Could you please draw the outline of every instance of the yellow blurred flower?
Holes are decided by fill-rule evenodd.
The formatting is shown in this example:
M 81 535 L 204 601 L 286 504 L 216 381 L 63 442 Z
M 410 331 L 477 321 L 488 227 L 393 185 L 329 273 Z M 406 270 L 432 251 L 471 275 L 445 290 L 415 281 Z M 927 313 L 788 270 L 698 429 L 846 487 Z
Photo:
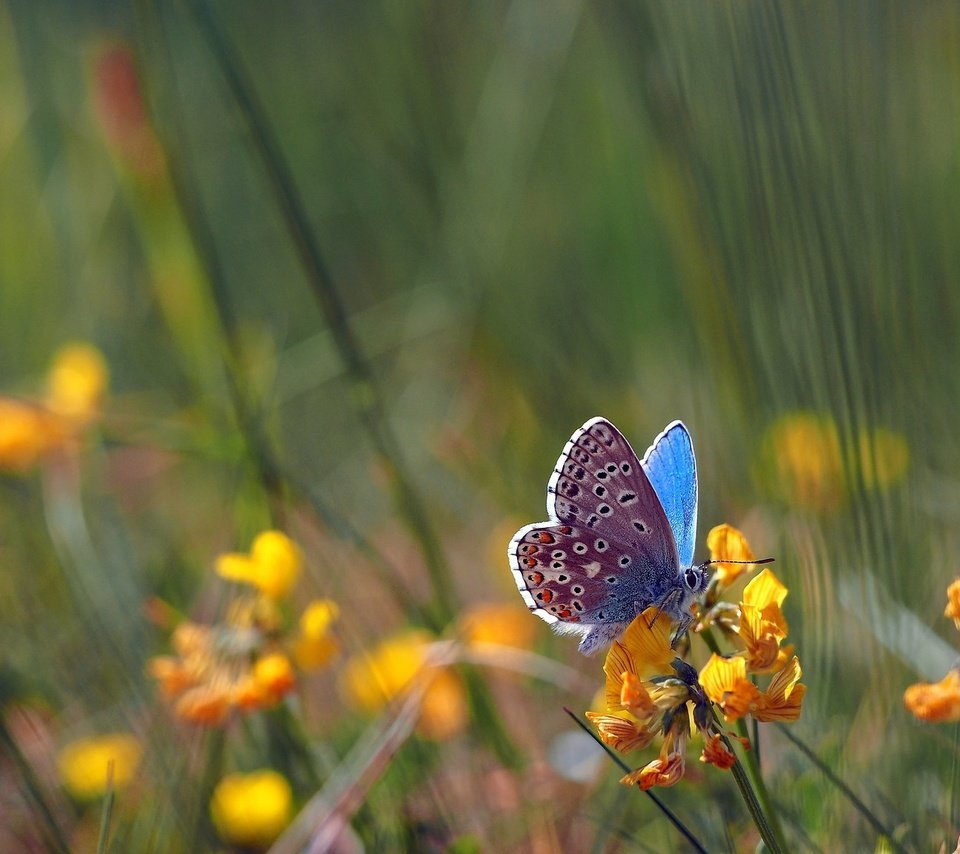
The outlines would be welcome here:
M 45 401 L 0 397 L 0 472 L 23 474 L 52 452 L 68 448 L 74 444 L 81 429 L 89 424 L 97 414 L 108 383 L 108 370 L 102 355 L 93 345 L 77 343 L 65 346 L 55 354 L 48 376 L 48 391 Z
M 829 415 L 806 411 L 799 411 L 781 417 L 769 426 L 763 445 L 763 455 L 769 470 L 765 473 L 769 481 L 788 502 L 803 509 L 828 512 L 838 507 L 844 500 L 850 485 L 846 474 L 847 470 L 857 466 L 865 489 L 886 489 L 903 479 L 909 464 L 909 447 L 903 435 L 882 427 L 862 427 L 855 438 L 855 445 L 845 457 L 836 423 Z
M 743 573 L 754 569 L 749 563 L 725 563 L 721 561 L 754 561 L 756 557 L 742 532 L 728 524 L 724 523 L 713 528 L 707 536 L 707 545 L 710 552 L 710 562 L 717 562 L 713 578 L 717 585 L 724 587 L 731 586 Z
M 746 586 L 740 608 L 739 634 L 746 647 L 745 654 L 749 671 L 760 673 L 780 670 L 792 652 L 792 646 L 781 649 L 780 644 L 787 637 L 788 627 L 780 607 L 789 591 L 769 569 L 765 569 Z
M 355 655 L 348 661 L 341 674 L 341 689 L 350 703 L 366 712 L 378 712 L 388 703 L 404 694 L 418 678 L 430 679 L 424 694 L 418 731 L 426 738 L 442 739 L 462 730 L 467 721 L 467 707 L 462 684 L 457 676 L 444 668 L 429 667 L 430 673 L 425 672 L 428 648 L 435 639 L 428 631 L 411 628 L 385 640 L 371 650 Z
M 11 398 L 0 397 L 0 472 L 23 473 L 35 465 L 50 451 L 63 445 L 70 435 L 67 425 L 63 420 L 39 405 Z
M 908 468 L 910 454 L 906 439 L 901 435 L 885 428 L 876 428 L 872 430 L 863 428 L 858 437 L 858 446 L 861 469 L 865 487 L 869 489 L 884 489 L 902 480 Z
M 904 703 L 908 710 L 918 719 L 930 722 L 951 722 L 960 721 L 960 671 L 953 669 L 938 683 L 920 683 L 909 686 L 904 693 Z
M 219 835 L 225 842 L 235 845 L 260 849 L 268 847 L 281 833 L 291 821 L 293 800 L 291 787 L 283 775 L 271 770 L 259 770 L 245 774 L 232 774 L 223 778 L 215 788 L 210 804 L 210 814 Z
M 47 379 L 47 405 L 51 411 L 80 424 L 85 424 L 97 415 L 109 381 L 109 372 L 105 359 L 98 349 L 87 343 L 75 342 L 64 346 L 55 354 Z
M 465 642 L 469 644 L 496 644 L 528 649 L 533 646 L 536 627 L 529 618 L 529 611 L 521 605 L 505 604 L 485 604 L 472 607 L 464 615 L 462 623 Z
M 273 652 L 259 657 L 255 662 L 252 669 L 253 679 L 260 688 L 265 702 L 273 705 L 293 690 L 296 684 L 296 680 L 291 662 L 283 653 Z
M 437 741 L 446 740 L 463 731 L 468 721 L 469 713 L 464 688 L 461 680 L 453 671 L 444 668 L 437 669 L 424 694 L 417 726 L 418 733 L 425 738 Z
M 947 597 L 948 601 L 944 613 L 944 615 L 953 619 L 957 628 L 960 629 L 960 577 L 951 583 L 947 589 Z
M 303 563 L 302 552 L 292 540 L 280 531 L 269 530 L 261 533 L 255 538 L 249 554 L 229 553 L 218 556 L 215 567 L 218 574 L 227 579 L 255 586 L 265 595 L 275 600 L 283 598 L 292 588 L 298 579 Z
M 767 431 L 764 446 L 765 455 L 772 466 L 770 481 L 789 503 L 804 509 L 828 511 L 837 507 L 842 501 L 844 494 L 843 463 L 838 432 L 834 421 L 828 416 L 802 411 L 783 416 L 771 424 Z
M 332 632 L 332 627 L 339 617 L 339 608 L 332 600 L 322 599 L 310 602 L 301 615 L 299 623 L 299 634 L 293 642 L 293 654 L 298 666 L 305 671 L 315 670 L 328 664 L 339 651 L 339 642 Z
M 424 664 L 427 647 L 435 639 L 427 630 L 409 629 L 385 640 L 371 650 L 354 655 L 347 663 L 341 675 L 341 685 L 348 700 L 363 711 L 377 712 L 407 689 Z
M 66 791 L 77 800 L 95 800 L 107 792 L 109 767 L 112 762 L 112 785 L 116 790 L 126 786 L 133 778 L 142 754 L 141 744 L 132 734 L 114 733 L 74 741 L 65 746 L 58 754 L 57 762 L 60 778 Z

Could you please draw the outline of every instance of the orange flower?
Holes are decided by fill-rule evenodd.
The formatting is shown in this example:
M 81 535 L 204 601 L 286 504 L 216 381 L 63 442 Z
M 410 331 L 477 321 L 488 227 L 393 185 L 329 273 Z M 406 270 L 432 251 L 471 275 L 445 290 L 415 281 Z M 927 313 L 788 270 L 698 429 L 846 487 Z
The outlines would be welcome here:
M 709 533 L 707 539 L 711 562 L 719 562 L 713 577 L 717 584 L 722 587 L 730 586 L 745 572 L 753 571 L 750 563 L 723 563 L 724 560 L 737 561 L 753 561 L 756 557 L 742 532 L 728 524 L 722 524 L 713 528 Z
M 704 748 L 700 757 L 700 761 L 709 764 L 711 764 L 723 770 L 729 770 L 736 762 L 736 756 L 725 744 L 722 737 L 719 733 L 712 733 L 706 740 Z
M 741 607 L 739 634 L 746 647 L 745 656 L 750 670 L 757 673 L 772 672 L 780 669 L 792 651 L 792 647 L 781 649 L 780 645 L 789 631 L 780 606 L 789 591 L 769 569 L 765 569 L 748 584 L 744 591 Z
M 947 590 L 948 603 L 944 613 L 944 615 L 953 619 L 958 629 L 960 629 L 960 577 L 950 584 Z
M 227 686 L 200 685 L 189 689 L 182 694 L 175 704 L 174 709 L 177 716 L 186 722 L 211 726 L 218 726 L 226 722 L 232 705 L 232 698 Z
M 643 767 L 626 775 L 620 780 L 621 784 L 629 786 L 638 785 L 643 791 L 655 786 L 662 787 L 669 787 L 675 785 L 683 776 L 685 769 L 685 759 L 682 753 L 673 752 L 653 760 Z
M 659 756 L 641 768 L 621 778 L 621 784 L 629 786 L 638 785 L 643 791 L 655 786 L 666 787 L 675 785 L 683 776 L 685 769 L 685 753 L 687 741 L 689 737 L 689 716 L 677 714 L 674 718 L 669 730 L 665 735 Z
M 960 670 L 955 669 L 948 672 L 939 683 L 920 683 L 909 686 L 904 693 L 904 703 L 908 710 L 918 719 L 930 722 L 952 722 L 960 720 Z

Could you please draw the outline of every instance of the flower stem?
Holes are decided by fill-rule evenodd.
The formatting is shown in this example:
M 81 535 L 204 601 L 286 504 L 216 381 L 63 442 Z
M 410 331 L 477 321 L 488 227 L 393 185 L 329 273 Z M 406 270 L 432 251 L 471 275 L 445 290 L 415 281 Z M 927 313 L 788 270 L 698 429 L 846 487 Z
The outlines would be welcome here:
M 785 846 L 782 841 L 784 837 L 778 814 L 774 808 L 768 790 L 762 777 L 756 757 L 752 750 L 747 750 L 743 752 L 746 757 L 746 774 L 748 785 L 752 784 L 751 793 L 759 803 L 764 819 L 772 838 L 768 839 L 760 825 L 757 825 L 768 848 L 773 852 L 786 850 Z M 741 738 L 748 738 L 747 729 L 744 720 L 737 720 L 737 731 Z M 736 766 L 734 766 L 735 777 L 736 779 Z M 756 823 L 757 816 L 753 815 Z M 741 793 L 745 792 L 741 786 Z
M 692 833 L 662 800 L 649 790 L 643 790 L 663 814 L 700 854 L 707 854 L 707 850 Z M 614 762 L 624 771 L 628 773 L 632 770 L 612 749 L 602 742 L 594 732 L 569 708 L 564 707 L 564 711 L 572 718 L 577 725 L 593 738 Z

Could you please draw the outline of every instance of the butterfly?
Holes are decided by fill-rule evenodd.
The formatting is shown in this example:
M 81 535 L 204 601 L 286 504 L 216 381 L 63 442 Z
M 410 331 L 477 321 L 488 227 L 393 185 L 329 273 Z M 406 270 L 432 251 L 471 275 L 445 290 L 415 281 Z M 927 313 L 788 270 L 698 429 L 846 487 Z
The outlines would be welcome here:
M 508 559 L 520 593 L 529 608 L 559 632 L 583 635 L 578 649 L 588 656 L 620 635 L 640 612 L 652 605 L 679 624 L 675 636 L 679 637 L 692 620 L 690 605 L 708 586 L 707 564 L 693 565 L 698 495 L 696 464 L 691 436 L 682 422 L 674 421 L 661 432 L 640 460 L 622 433 L 606 419 L 595 416 L 574 433 L 563 449 L 547 485 L 547 521 L 523 526 L 508 545 Z

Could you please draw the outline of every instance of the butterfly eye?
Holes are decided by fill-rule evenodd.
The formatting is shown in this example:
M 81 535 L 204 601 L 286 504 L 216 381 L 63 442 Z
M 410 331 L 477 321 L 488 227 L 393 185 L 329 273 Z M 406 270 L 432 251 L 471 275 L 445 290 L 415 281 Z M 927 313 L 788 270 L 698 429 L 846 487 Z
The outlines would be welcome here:
M 701 579 L 701 575 L 696 568 L 692 567 L 685 570 L 684 575 L 684 581 L 687 587 L 692 591 L 697 590 L 700 584 Z

